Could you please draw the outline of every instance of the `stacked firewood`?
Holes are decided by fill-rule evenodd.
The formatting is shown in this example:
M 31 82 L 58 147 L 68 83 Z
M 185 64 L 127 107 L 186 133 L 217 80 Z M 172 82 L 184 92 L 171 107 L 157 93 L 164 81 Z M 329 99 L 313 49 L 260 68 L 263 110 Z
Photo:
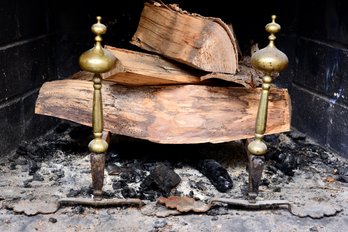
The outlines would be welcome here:
M 104 80 L 102 92 L 104 112 L 104 129 L 113 133 L 144 139 L 160 143 L 187 143 L 222 142 L 253 137 L 257 110 L 260 96 L 260 74 L 249 65 L 238 60 L 241 56 L 233 29 L 218 18 L 206 17 L 184 11 L 174 4 L 145 3 L 137 29 L 130 42 L 139 48 L 142 52 L 108 46 L 104 47 L 113 53 L 117 59 L 116 66 L 110 71 L 101 75 Z M 93 96 L 92 73 L 81 71 L 64 80 L 48 82 L 42 86 L 36 105 L 36 113 L 60 118 L 91 126 L 92 100 Z M 290 130 L 290 103 L 287 90 L 273 87 L 270 93 L 268 120 L 266 134 L 278 133 Z

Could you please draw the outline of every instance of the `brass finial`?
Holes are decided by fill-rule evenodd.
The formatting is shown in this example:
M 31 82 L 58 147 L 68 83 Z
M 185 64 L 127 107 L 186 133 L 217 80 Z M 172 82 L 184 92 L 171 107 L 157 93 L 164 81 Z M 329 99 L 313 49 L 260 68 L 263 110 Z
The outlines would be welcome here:
M 92 25 L 91 30 L 95 35 L 96 33 L 95 40 L 96 42 L 93 48 L 85 52 L 80 56 L 79 61 L 80 66 L 83 70 L 95 73 L 103 73 L 108 71 L 115 65 L 116 59 L 114 55 L 110 52 L 102 47 L 101 43 L 102 39 L 101 35 L 106 33 L 107 29 L 105 25 L 101 23 L 101 18 L 99 15 L 97 18 L 97 23 Z
M 288 67 L 288 59 L 286 55 L 282 52 L 276 48 L 274 42 L 276 38 L 275 34 L 279 32 L 281 28 L 279 24 L 275 22 L 276 16 L 272 14 L 272 22 L 267 24 L 265 28 L 267 32 L 271 34 L 268 38 L 269 42 L 268 46 L 254 53 L 251 59 L 251 64 L 252 62 L 253 67 L 270 75 L 275 76 L 281 71 Z
M 105 25 L 103 24 L 101 24 L 101 18 L 102 20 L 101 16 L 97 16 L 96 19 L 97 19 L 97 23 L 93 24 L 91 28 L 91 31 L 95 34 L 97 35 L 95 39 L 97 42 L 101 42 L 102 40 L 100 35 L 105 34 L 107 29 Z
M 288 59 L 286 55 L 275 47 L 274 42 L 276 38 L 274 34 L 279 32 L 281 28 L 280 25 L 275 22 L 276 16 L 272 14 L 272 22 L 267 24 L 265 28 L 267 32 L 271 34 L 268 38 L 269 38 L 269 44 L 264 48 L 254 53 L 251 58 L 251 62 L 254 68 L 264 72 L 262 90 L 258 111 L 256 120 L 255 133 L 255 140 L 248 145 L 248 149 L 251 154 L 256 155 L 264 155 L 267 151 L 267 147 L 263 139 L 266 128 L 267 121 L 268 105 L 268 100 L 269 90 L 271 86 L 273 79 L 278 73 L 286 68 L 288 64 Z
M 271 16 L 272 22 L 267 24 L 265 27 L 266 31 L 271 34 L 272 38 L 274 37 L 274 39 L 269 38 L 270 40 L 274 40 L 275 38 L 274 34 L 278 33 L 281 29 L 281 26 L 277 23 L 275 22 L 276 16 L 277 15 L 273 15 Z

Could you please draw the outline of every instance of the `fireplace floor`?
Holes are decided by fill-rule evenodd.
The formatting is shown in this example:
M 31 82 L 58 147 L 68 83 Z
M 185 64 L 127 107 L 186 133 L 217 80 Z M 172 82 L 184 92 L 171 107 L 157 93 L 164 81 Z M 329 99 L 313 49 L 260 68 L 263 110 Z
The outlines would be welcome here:
M 263 200 L 285 199 L 293 203 L 292 215 L 286 208 L 257 210 L 250 210 L 221 204 L 213 207 L 205 213 L 180 213 L 155 203 L 159 197 L 172 195 L 189 196 L 204 202 L 213 197 L 245 199 L 248 185 L 247 159 L 240 141 L 220 144 L 163 145 L 121 136 L 113 136 L 108 151 L 104 187 L 104 198 L 141 198 L 146 205 L 142 207 L 117 207 L 97 208 L 82 206 L 62 206 L 55 213 L 43 214 L 38 211 L 45 211 L 50 203 L 62 198 L 71 197 L 88 198 L 92 197 L 89 155 L 87 148 L 92 133 L 90 128 L 63 121 L 58 127 L 45 135 L 29 143 L 24 143 L 13 153 L 0 157 L 0 231 L 85 231 L 285 231 L 346 231 L 348 227 L 348 161 L 341 157 L 316 145 L 302 134 L 295 131 L 266 137 L 269 148 L 258 199 Z M 234 186 L 223 192 L 218 191 L 213 182 L 199 171 L 197 164 L 203 160 L 214 160 L 229 174 Z M 161 189 L 161 185 L 149 184 L 148 178 L 151 168 L 157 165 L 168 167 L 168 172 L 173 171 L 181 178 L 180 183 L 172 188 Z M 19 204 L 23 209 L 18 209 Z

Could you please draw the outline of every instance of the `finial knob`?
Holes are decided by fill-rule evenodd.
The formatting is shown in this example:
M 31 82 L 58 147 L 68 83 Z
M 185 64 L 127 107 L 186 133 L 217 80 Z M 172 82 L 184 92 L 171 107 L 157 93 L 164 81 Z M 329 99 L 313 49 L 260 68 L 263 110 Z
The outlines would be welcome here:
M 113 67 L 116 61 L 115 56 L 110 52 L 102 47 L 101 43 L 102 39 L 101 35 L 105 33 L 107 29 L 105 25 L 101 23 L 101 18 L 99 15 L 97 18 L 97 23 L 93 24 L 91 28 L 92 32 L 96 34 L 95 39 L 96 42 L 93 48 L 85 52 L 80 56 L 79 61 L 80 66 L 83 70 L 91 72 L 100 74 L 109 71 Z
M 277 23 L 275 22 L 276 18 L 276 15 L 273 15 L 271 16 L 272 22 L 267 24 L 265 27 L 266 31 L 269 33 L 274 35 L 275 34 L 279 32 L 280 32 L 281 28 L 281 26 Z
M 253 54 L 251 58 L 251 63 L 253 67 L 270 75 L 278 73 L 288 67 L 288 59 L 286 55 L 282 52 L 276 48 L 274 42 L 276 38 L 275 34 L 279 32 L 281 28 L 279 24 L 275 22 L 276 16 L 272 14 L 272 22 L 267 24 L 265 28 L 267 32 L 271 34 L 268 38 L 270 43 L 265 48 L 261 49 Z
M 96 19 L 97 19 L 97 23 L 93 24 L 91 28 L 91 31 L 98 36 L 99 36 L 106 33 L 107 29 L 105 25 L 101 23 L 101 18 L 102 20 L 101 16 L 97 16 Z

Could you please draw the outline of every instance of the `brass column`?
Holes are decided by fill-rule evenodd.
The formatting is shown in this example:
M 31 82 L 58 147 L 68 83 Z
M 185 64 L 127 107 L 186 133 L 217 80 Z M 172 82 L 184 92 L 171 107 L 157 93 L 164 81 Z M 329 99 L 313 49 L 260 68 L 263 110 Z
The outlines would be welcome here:
M 275 22 L 276 16 L 272 14 L 272 22 L 267 24 L 265 28 L 268 33 L 270 33 L 268 46 L 254 53 L 251 59 L 252 66 L 264 73 L 263 80 L 261 97 L 257 114 L 255 129 L 255 139 L 248 145 L 249 157 L 249 197 L 254 201 L 258 193 L 258 188 L 263 168 L 263 157 L 267 152 L 267 146 L 263 139 L 266 130 L 268 107 L 268 97 L 273 78 L 277 77 L 280 71 L 284 70 L 288 65 L 288 58 L 284 53 L 277 49 L 274 43 L 276 38 L 275 34 L 279 32 L 281 28 L 280 25 Z
M 114 66 L 116 59 L 111 53 L 103 48 L 101 44 L 102 39 L 101 35 L 106 33 L 106 26 L 100 23 L 102 17 L 98 16 L 97 19 L 97 23 L 93 24 L 91 28 L 92 32 L 96 35 L 95 40 L 96 42 L 93 48 L 85 52 L 80 56 L 79 61 L 80 66 L 83 70 L 94 73 L 93 82 L 94 91 L 93 96 L 93 103 L 92 122 L 94 138 L 89 144 L 89 149 L 91 153 L 91 161 L 92 181 L 94 198 L 97 200 L 101 200 L 102 196 L 102 190 L 104 177 L 105 157 L 105 153 L 108 147 L 108 143 L 102 138 L 103 128 L 103 113 L 101 89 L 102 89 L 102 82 L 101 73 L 107 72 Z

